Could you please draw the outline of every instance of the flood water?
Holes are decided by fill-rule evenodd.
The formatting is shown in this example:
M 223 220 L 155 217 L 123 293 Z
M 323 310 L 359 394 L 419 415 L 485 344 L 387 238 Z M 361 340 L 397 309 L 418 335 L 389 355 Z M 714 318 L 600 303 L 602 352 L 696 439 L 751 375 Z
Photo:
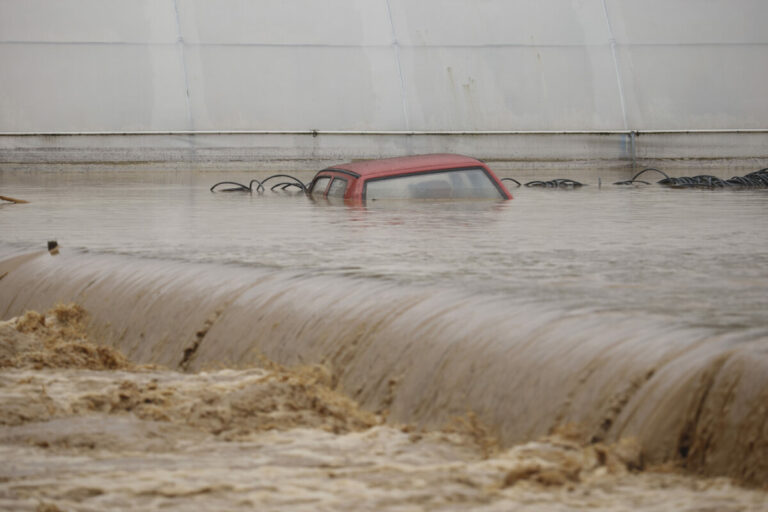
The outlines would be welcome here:
M 0 186 L 9 195 L 27 199 L 33 204 L 21 207 L 4 206 L 0 220 L 3 244 L 17 248 L 42 248 L 47 240 L 57 240 L 66 249 L 198 262 L 212 262 L 316 275 L 320 274 L 361 277 L 411 285 L 436 284 L 479 293 L 497 293 L 565 308 L 595 308 L 665 315 L 692 325 L 732 328 L 768 327 L 768 236 L 764 233 L 768 211 L 768 190 L 673 190 L 658 186 L 623 188 L 606 183 L 600 190 L 593 175 L 590 186 L 574 191 L 513 188 L 513 202 L 388 202 L 357 207 L 309 201 L 302 195 L 268 192 L 262 195 L 208 192 L 215 181 L 234 178 L 245 182 L 264 173 L 63 173 L 0 175 Z
M 18 356 L 1 371 L 3 459 L 15 461 L 0 473 L 0 506 L 10 509 L 99 510 L 106 508 L 292 509 L 679 510 L 767 510 L 768 455 L 768 234 L 768 190 L 674 190 L 658 186 L 618 187 L 600 170 L 575 178 L 590 184 L 578 190 L 512 189 L 513 201 L 331 203 L 289 193 L 210 193 L 208 187 L 221 180 L 247 181 L 269 173 L 125 171 L 69 172 L 0 172 L 0 194 L 28 200 L 29 205 L 0 205 L 0 260 L 44 249 L 47 240 L 58 240 L 62 254 L 32 256 L 0 278 L 0 320 L 65 302 L 79 303 L 90 313 L 89 340 L 114 347 L 134 362 L 161 367 L 106 369 Z M 237 411 L 261 410 L 254 400 L 238 402 L 231 396 L 264 396 L 254 383 L 280 379 L 271 368 L 256 368 L 262 356 L 285 365 L 320 364 L 328 371 L 327 391 L 350 397 L 354 406 L 323 417 L 348 418 L 344 425 L 311 420 L 309 413 L 271 428 L 233 421 Z M 266 394 L 278 398 L 277 410 L 303 410 L 294 394 L 279 388 Z M 479 422 L 465 432 L 446 429 L 457 417 Z M 636 443 L 643 462 L 622 455 L 621 443 Z M 579 434 L 558 438 L 559 429 L 570 424 Z M 494 443 L 478 441 L 478 428 Z M 348 419 L 371 413 L 362 424 Z M 51 343 L 35 350 L 54 353 Z M 146 410 L 145 398 L 161 409 Z

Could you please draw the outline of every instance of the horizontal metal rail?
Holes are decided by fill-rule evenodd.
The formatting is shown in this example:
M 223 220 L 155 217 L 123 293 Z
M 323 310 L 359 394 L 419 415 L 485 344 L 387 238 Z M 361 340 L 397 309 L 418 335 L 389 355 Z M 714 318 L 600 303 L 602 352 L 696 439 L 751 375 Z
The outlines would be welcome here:
M 153 136 L 164 135 L 173 136 L 216 135 L 306 135 L 310 136 L 329 135 L 412 136 L 463 136 L 486 135 L 632 135 L 637 136 L 657 134 L 768 134 L 768 128 L 762 129 L 703 129 L 681 130 L 660 129 L 656 130 L 557 130 L 553 131 L 541 130 L 483 130 L 469 131 L 429 130 L 420 131 L 406 130 L 177 130 L 155 131 L 72 131 L 50 132 L 0 132 L 0 137 L 11 136 L 19 137 L 46 136 Z

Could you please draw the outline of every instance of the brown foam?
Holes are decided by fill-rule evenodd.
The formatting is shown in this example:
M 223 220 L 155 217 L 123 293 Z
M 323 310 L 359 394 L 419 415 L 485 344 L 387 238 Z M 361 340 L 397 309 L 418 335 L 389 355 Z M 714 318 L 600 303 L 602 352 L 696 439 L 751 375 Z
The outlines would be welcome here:
M 88 410 L 112 414 L 131 413 L 143 419 L 179 423 L 215 434 L 234 439 L 260 431 L 299 428 L 318 428 L 336 433 L 363 430 L 379 423 L 378 417 L 360 410 L 352 400 L 331 390 L 321 378 L 322 372 L 312 368 L 285 369 L 277 368 L 269 371 L 261 371 L 246 377 L 242 375 L 236 388 L 212 389 L 206 386 L 205 376 L 181 380 L 171 386 L 155 381 L 143 383 L 127 380 L 101 391 L 80 397 L 73 406 L 76 411 Z
M 133 366 L 118 351 L 106 346 L 90 343 L 86 331 L 87 314 L 83 308 L 74 304 L 59 304 L 45 314 L 29 310 L 19 317 L 0 323 L 0 367 L 23 368 L 75 368 L 99 370 L 125 369 Z
M 684 504 L 691 509 L 760 510 L 766 494 L 739 488 L 724 480 L 693 479 L 676 471 L 648 470 L 640 441 L 626 437 L 613 442 L 589 442 L 589 426 L 569 424 L 535 440 L 505 448 L 499 447 L 492 428 L 470 413 L 437 430 L 381 425 L 381 417 L 362 411 L 353 400 L 333 389 L 335 379 L 327 368 L 316 364 L 289 368 L 261 359 L 261 367 L 221 368 L 192 373 L 127 364 L 120 368 L 95 370 L 77 361 L 59 366 L 38 366 L 24 362 L 0 370 L 0 447 L 14 463 L 0 468 L 0 507 L 23 510 L 30 502 L 40 510 L 111 508 L 171 509 L 285 510 L 300 504 L 308 509 L 359 510 L 445 509 L 500 510 L 522 509 L 615 510 L 658 510 L 659 503 Z M 18 342 L 17 336 L 58 336 L 60 343 L 90 343 L 81 329 L 87 317 L 81 307 L 59 306 L 44 315 L 28 312 L 0 328 L 0 346 Z M 55 346 L 33 340 L 39 351 L 55 350 Z
M 13 424 L 46 419 L 71 412 L 95 411 L 106 413 L 132 413 L 143 419 L 181 423 L 217 434 L 232 436 L 245 435 L 256 431 L 302 427 L 344 432 L 369 428 L 381 421 L 374 415 L 363 411 L 350 399 L 332 390 L 329 372 L 318 365 L 306 365 L 291 369 L 269 362 L 269 370 L 260 370 L 251 378 L 241 380 L 236 388 L 223 390 L 208 389 L 204 377 L 179 380 L 179 385 L 166 385 L 156 380 L 145 382 L 125 379 L 79 397 L 67 407 L 54 406 L 44 390 L 3 409 L 3 424 Z M 138 370 L 143 369 L 130 362 L 117 350 L 90 342 L 84 328 L 88 316 L 81 306 L 58 305 L 45 314 L 32 311 L 0 324 L 0 367 L 19 369 L 37 369 Z
M 329 369 L 333 386 L 355 400 L 365 410 L 386 415 L 388 421 L 436 429 L 468 411 L 491 430 L 502 448 L 541 438 L 568 422 L 583 425 L 584 441 L 612 443 L 627 437 L 638 438 L 649 464 L 673 463 L 705 475 L 728 475 L 759 486 L 768 481 L 768 441 L 766 399 L 768 360 L 761 335 L 719 335 L 622 314 L 586 312 L 566 315 L 533 305 L 490 300 L 438 289 L 399 287 L 373 281 L 360 282 L 328 277 L 301 277 L 236 268 L 136 260 L 95 255 L 67 255 L 28 259 L 4 276 L 0 310 L 11 314 L 61 301 L 78 300 L 94 314 L 87 332 L 136 361 L 192 371 L 215 365 L 238 367 L 257 364 L 262 354 L 289 367 L 318 363 Z

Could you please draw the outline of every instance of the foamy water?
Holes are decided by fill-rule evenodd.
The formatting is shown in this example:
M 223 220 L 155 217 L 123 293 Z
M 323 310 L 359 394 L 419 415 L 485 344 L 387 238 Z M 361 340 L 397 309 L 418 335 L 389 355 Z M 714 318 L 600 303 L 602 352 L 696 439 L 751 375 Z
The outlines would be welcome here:
M 574 191 L 513 190 L 513 202 L 385 203 L 364 207 L 312 202 L 299 195 L 210 194 L 207 187 L 221 179 L 250 177 L 208 173 L 68 173 L 0 173 L 2 194 L 29 200 L 30 204 L 0 206 L 0 313 L 6 318 L 63 301 L 81 303 L 92 315 L 87 331 L 93 341 L 115 347 L 136 363 L 160 364 L 170 369 L 37 369 L 13 362 L 3 373 L 3 458 L 20 462 L 5 468 L 0 504 L 13 510 L 53 504 L 67 509 L 194 507 L 204 509 L 520 509 L 763 510 L 766 495 L 714 479 L 677 474 L 728 475 L 755 486 L 768 483 L 767 384 L 768 241 L 762 225 L 768 211 L 766 191 L 667 190 L 656 187 L 621 189 L 604 184 Z M 351 428 L 328 425 L 303 412 L 266 430 L 238 420 L 255 416 L 265 396 L 255 383 L 272 378 L 262 356 L 287 365 L 320 364 L 328 389 L 378 418 Z M 469 413 L 484 434 L 444 430 Z M 9 257 L 40 249 L 50 238 L 60 241 L 62 254 Z M 620 456 L 622 443 L 637 443 L 644 464 Z M 579 425 L 571 437 L 550 437 L 566 425 Z M 159 414 L 155 401 L 164 391 L 169 398 Z M 500 444 L 489 453 L 485 437 Z M 119 408 L 121 392 L 132 406 Z M 192 414 L 195 404 L 210 416 Z
M 159 368 L 137 367 L 117 354 L 90 344 L 83 328 L 83 310 L 61 307 L 45 316 L 33 314 L 0 324 L 0 366 L 0 452 L 6 462 L 0 469 L 0 507 L 9 510 L 335 510 L 765 510 L 765 492 L 740 488 L 725 479 L 695 479 L 669 467 L 644 468 L 642 448 L 634 439 L 611 444 L 580 442 L 578 433 L 565 431 L 502 450 L 473 417 L 459 419 L 439 430 L 422 431 L 411 426 L 383 425 L 384 418 L 360 410 L 352 401 L 330 389 L 329 376 L 316 366 L 292 370 L 276 367 L 184 373 Z

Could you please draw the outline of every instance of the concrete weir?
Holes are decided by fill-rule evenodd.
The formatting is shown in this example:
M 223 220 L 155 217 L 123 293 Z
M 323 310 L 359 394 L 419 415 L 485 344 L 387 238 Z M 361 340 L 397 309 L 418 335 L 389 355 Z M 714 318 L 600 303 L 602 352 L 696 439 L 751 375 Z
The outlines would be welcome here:
M 535 439 L 565 424 L 579 424 L 587 441 L 610 441 L 625 437 L 639 438 L 648 463 L 675 462 L 704 475 L 728 475 L 756 485 L 768 481 L 768 359 L 760 332 L 718 336 L 619 313 L 568 313 L 494 296 L 468 295 L 454 289 L 398 286 L 385 282 L 329 276 L 310 276 L 207 264 L 194 264 L 62 251 L 57 257 L 44 253 L 15 256 L 0 262 L 0 312 L 5 319 L 29 309 L 44 310 L 56 303 L 75 301 L 90 311 L 92 340 L 114 346 L 136 362 L 155 363 L 182 371 L 221 366 L 257 364 L 263 355 L 282 364 L 320 363 L 329 368 L 338 387 L 370 411 L 388 412 L 389 421 L 436 427 L 470 411 L 492 428 L 504 445 Z

